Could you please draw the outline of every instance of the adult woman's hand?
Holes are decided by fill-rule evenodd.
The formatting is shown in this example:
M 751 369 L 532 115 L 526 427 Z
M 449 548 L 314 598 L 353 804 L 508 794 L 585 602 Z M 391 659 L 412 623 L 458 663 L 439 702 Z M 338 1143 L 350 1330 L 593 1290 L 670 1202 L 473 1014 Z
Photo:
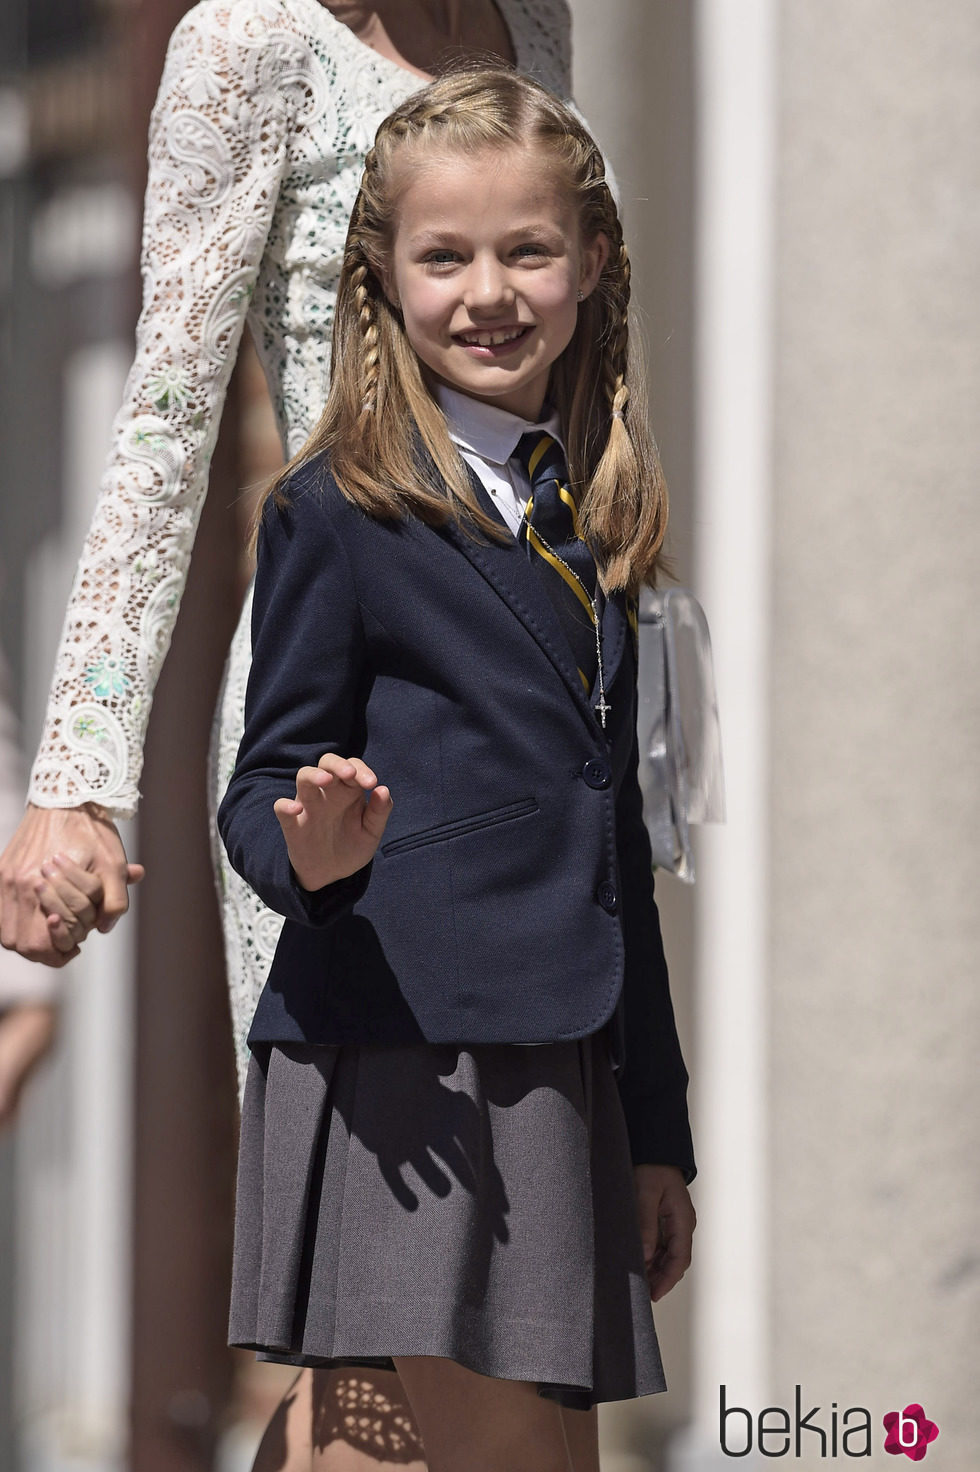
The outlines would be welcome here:
M 128 863 L 124 847 L 114 823 L 93 803 L 70 809 L 43 809 L 30 804 L 0 860 L 0 942 L 5 948 L 15 950 L 29 959 L 59 968 L 79 953 L 80 944 L 91 929 L 108 932 L 128 908 L 128 884 L 139 882 L 145 873 L 141 865 Z M 49 888 L 43 868 L 61 853 L 93 878 L 85 888 L 89 904 L 82 919 L 75 915 L 69 922 L 57 908 L 47 913 L 40 894 Z

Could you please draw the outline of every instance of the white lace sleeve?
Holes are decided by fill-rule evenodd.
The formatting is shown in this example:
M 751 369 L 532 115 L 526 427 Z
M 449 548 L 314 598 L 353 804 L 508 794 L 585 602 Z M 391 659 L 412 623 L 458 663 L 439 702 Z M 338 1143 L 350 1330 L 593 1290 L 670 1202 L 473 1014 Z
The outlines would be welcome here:
M 113 431 L 108 465 L 68 606 L 39 753 L 33 768 L 29 798 L 41 807 L 74 806 L 94 799 L 120 817 L 134 813 L 152 694 L 177 616 L 225 393 L 280 187 L 290 130 L 308 103 L 308 46 L 282 28 L 282 11 L 265 0 L 205 0 L 187 14 L 173 35 L 151 124 L 142 260 L 143 308 L 137 330 L 136 355 Z

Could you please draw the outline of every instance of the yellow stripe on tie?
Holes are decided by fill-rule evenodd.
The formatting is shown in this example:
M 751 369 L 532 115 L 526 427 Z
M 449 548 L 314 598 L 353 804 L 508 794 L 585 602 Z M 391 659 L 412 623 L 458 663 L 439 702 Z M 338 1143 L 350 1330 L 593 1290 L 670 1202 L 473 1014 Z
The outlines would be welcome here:
M 565 504 L 569 507 L 572 517 L 573 527 L 576 537 L 584 542 L 584 539 L 580 525 L 578 516 L 577 505 L 574 498 L 568 488 L 559 483 L 558 488 L 560 497 Z
M 627 602 L 627 616 L 629 625 L 635 637 L 639 637 L 638 603 L 634 598 L 630 598 Z
M 528 542 L 541 557 L 558 573 L 580 602 L 588 614 L 593 627 L 596 621 L 594 607 L 581 583 L 570 570 L 547 549 L 530 524 L 525 527 Z
M 577 667 L 585 692 L 587 696 L 591 694 L 591 687 L 587 677 L 580 667 Z
M 555 442 L 554 438 L 546 434 L 539 441 L 530 457 L 528 465 L 528 477 L 532 484 L 537 466 L 545 453 Z

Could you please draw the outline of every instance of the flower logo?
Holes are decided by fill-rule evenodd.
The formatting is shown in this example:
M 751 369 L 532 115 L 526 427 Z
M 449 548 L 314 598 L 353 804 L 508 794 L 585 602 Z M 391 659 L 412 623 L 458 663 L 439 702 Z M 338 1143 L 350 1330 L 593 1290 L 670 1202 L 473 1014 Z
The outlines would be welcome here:
M 927 1418 L 921 1405 L 914 1403 L 906 1406 L 903 1412 L 892 1411 L 884 1415 L 883 1422 L 887 1434 L 883 1449 L 892 1454 L 903 1453 L 913 1460 L 920 1461 L 925 1457 L 929 1444 L 938 1437 L 939 1431 L 937 1424 Z

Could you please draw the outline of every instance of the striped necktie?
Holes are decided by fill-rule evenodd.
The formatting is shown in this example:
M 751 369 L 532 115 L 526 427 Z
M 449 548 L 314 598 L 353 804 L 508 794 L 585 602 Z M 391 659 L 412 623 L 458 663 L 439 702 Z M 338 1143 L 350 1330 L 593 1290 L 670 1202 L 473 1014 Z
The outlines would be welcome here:
M 548 434 L 538 431 L 523 435 L 515 453 L 527 473 L 532 488 L 520 534 L 527 547 L 529 561 L 536 566 L 565 631 L 587 695 L 592 691 L 598 668 L 596 601 L 597 572 L 593 555 L 581 536 L 575 500 L 567 487 L 567 467 L 561 445 Z

